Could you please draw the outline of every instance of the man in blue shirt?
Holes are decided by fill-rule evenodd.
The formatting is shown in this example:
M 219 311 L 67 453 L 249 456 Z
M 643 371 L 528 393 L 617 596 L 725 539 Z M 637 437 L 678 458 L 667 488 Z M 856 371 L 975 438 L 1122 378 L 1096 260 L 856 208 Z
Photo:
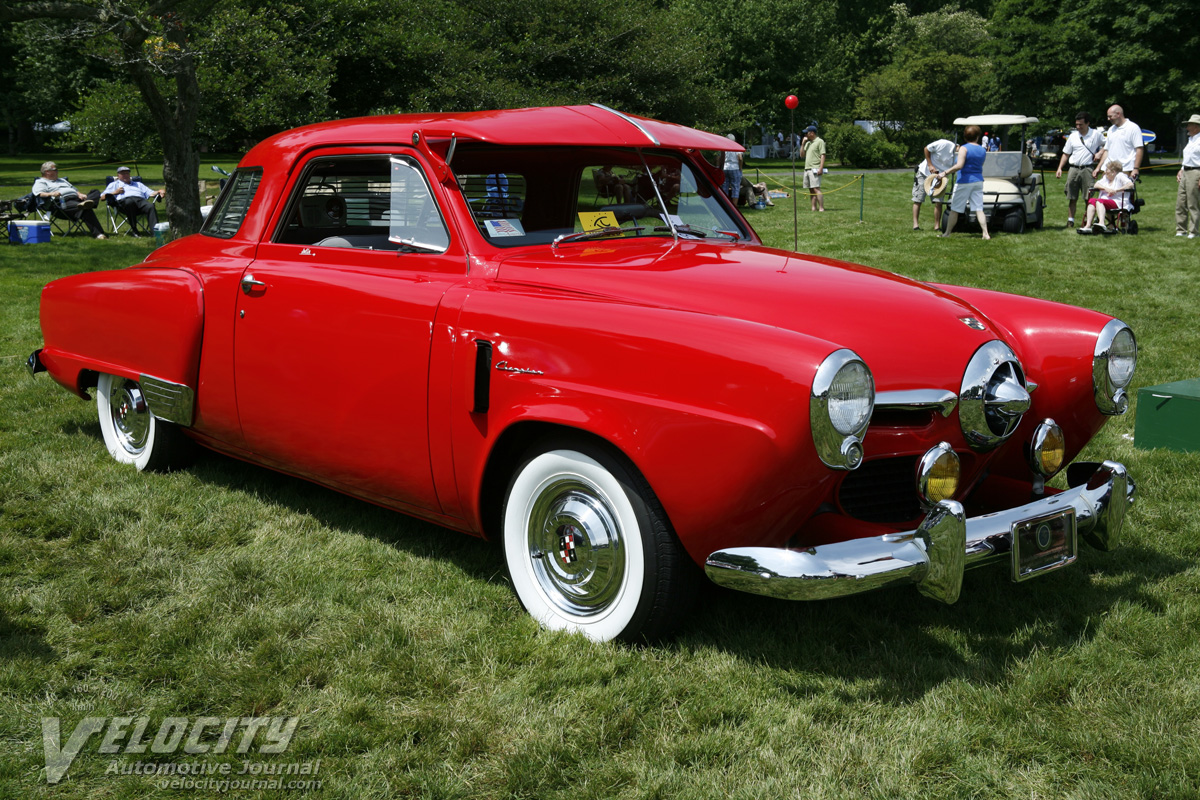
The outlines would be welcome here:
M 114 197 L 120 210 L 130 219 L 132 236 L 140 236 L 137 227 L 137 216 L 147 217 L 147 236 L 158 222 L 154 200 L 165 195 L 163 190 L 152 190 L 143 183 L 132 179 L 130 169 L 122 165 L 117 171 L 117 178 L 107 186 L 101 196 L 103 198 Z

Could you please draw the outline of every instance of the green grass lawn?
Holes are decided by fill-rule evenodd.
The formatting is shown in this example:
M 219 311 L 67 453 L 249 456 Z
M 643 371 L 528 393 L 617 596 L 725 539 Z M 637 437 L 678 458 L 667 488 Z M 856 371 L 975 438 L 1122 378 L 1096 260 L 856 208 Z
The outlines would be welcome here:
M 673 642 L 641 649 L 539 631 L 508 589 L 499 548 L 237 461 L 207 453 L 188 472 L 140 475 L 111 461 L 101 441 L 94 407 L 24 370 L 23 359 L 41 343 L 36 313 L 40 286 L 59 275 L 133 264 L 148 251 L 145 242 L 72 238 L 41 246 L 0 248 L 0 628 L 0 798 L 181 797 L 145 776 L 109 774 L 110 767 L 145 761 L 240 765 L 244 755 L 105 755 L 97 735 L 83 748 L 61 784 L 47 786 L 40 718 L 62 717 L 65 737 L 83 717 L 148 716 L 152 733 L 168 717 L 298 715 L 301 720 L 286 754 L 256 757 L 269 763 L 321 761 L 314 796 L 349 799 L 402 797 L 643 798 L 1195 798 L 1200 779 L 1200 455 L 1134 449 L 1135 411 L 1110 423 L 1083 456 L 1123 461 L 1139 485 L 1123 548 L 1107 555 L 1084 547 L 1075 567 L 1017 586 L 999 569 L 970 572 L 958 604 L 944 607 L 907 588 L 808 605 L 710 589 Z M 800 250 L 865 263 L 926 280 L 984 286 L 1091 307 L 1124 319 L 1140 336 L 1139 387 L 1199 374 L 1200 243 L 1173 237 L 1174 175 L 1147 174 L 1139 237 L 1085 237 L 1064 230 L 1065 201 L 1052 177 L 1046 230 L 1019 235 L 934 237 L 928 206 L 920 233 L 911 231 L 910 174 L 867 174 L 859 222 L 859 186 L 827 195 L 827 213 L 798 212 Z M 768 244 L 790 248 L 794 215 L 784 200 L 776 208 L 747 213 Z M 337 373 L 314 374 L 315 390 L 336 391 Z M 238 797 L 277 797 L 298 792 L 241 790 Z M 913 342 L 913 348 L 935 354 L 938 342 Z M 854 177 L 832 173 L 830 190 Z

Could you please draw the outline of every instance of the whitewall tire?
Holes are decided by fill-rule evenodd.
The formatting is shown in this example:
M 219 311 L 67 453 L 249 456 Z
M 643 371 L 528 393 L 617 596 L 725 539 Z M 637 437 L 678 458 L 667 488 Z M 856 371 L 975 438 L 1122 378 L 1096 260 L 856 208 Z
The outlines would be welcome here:
M 102 373 L 98 378 L 96 390 L 97 412 L 104 442 L 110 454 L 119 463 L 132 465 L 139 470 L 166 471 L 185 463 L 189 444 L 174 426 L 157 418 L 152 414 L 137 381 Z
M 503 543 L 508 571 L 516 594 L 529 613 L 545 628 L 580 633 L 596 641 L 655 639 L 675 625 L 690 598 L 692 564 L 674 536 L 653 493 L 632 467 L 600 448 L 576 445 L 570 448 L 542 449 L 524 461 L 513 477 L 506 496 L 503 518 Z

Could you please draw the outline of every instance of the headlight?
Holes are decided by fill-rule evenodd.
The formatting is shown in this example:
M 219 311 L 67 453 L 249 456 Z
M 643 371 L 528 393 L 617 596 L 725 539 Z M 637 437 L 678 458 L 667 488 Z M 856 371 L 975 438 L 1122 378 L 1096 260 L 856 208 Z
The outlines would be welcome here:
M 1053 476 L 1062 468 L 1065 455 L 1065 439 L 1062 429 L 1051 419 L 1046 419 L 1037 426 L 1030 441 L 1029 450 L 1030 465 L 1036 473 L 1048 478 Z
M 842 349 L 830 354 L 821 364 L 814 379 L 810 404 L 810 419 L 814 441 L 819 456 L 826 465 L 836 469 L 855 469 L 861 462 L 863 454 L 861 440 L 866 431 L 873 410 L 875 393 L 873 379 L 868 367 L 853 351 Z
M 1131 329 L 1123 322 L 1113 319 L 1100 331 L 1095 348 L 1093 364 L 1093 377 L 1096 403 L 1100 411 L 1107 415 L 1121 415 L 1128 409 L 1127 389 L 1132 379 L 1136 367 L 1137 353 L 1136 339 Z

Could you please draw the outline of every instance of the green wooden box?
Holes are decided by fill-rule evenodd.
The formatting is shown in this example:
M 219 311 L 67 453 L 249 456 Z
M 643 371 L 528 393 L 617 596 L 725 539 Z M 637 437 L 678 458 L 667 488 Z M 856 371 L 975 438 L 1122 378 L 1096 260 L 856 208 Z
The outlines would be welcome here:
M 1145 449 L 1160 447 L 1180 451 L 1200 451 L 1200 378 L 1196 378 L 1138 389 L 1135 431 L 1135 447 Z

